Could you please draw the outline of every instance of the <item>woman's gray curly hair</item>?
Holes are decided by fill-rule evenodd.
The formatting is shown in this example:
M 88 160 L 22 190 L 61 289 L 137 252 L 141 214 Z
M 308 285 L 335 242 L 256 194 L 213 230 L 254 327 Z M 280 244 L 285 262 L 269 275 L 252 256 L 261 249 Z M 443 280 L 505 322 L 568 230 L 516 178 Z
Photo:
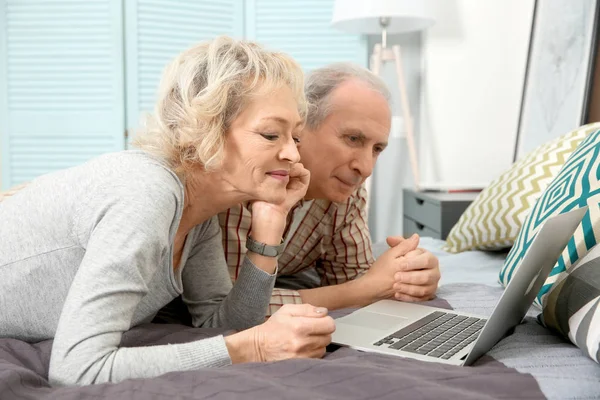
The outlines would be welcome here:
M 234 120 L 254 96 L 287 85 L 292 91 L 298 105 L 298 111 L 303 120 L 306 115 L 306 101 L 303 88 L 304 78 L 302 69 L 293 58 L 283 53 L 268 50 L 253 42 L 233 39 L 223 35 L 211 41 L 201 43 L 181 53 L 168 65 L 163 74 L 159 88 L 154 113 L 148 116 L 144 127 L 138 132 L 133 145 L 162 159 L 182 178 L 190 167 L 198 164 L 208 170 L 217 168 L 222 160 L 226 133 Z

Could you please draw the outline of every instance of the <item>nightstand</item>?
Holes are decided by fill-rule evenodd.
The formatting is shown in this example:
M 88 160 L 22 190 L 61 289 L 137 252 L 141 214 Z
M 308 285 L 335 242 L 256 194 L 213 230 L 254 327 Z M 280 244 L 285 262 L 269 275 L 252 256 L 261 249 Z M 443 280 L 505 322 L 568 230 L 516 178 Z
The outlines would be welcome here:
M 408 237 L 414 233 L 424 236 L 445 240 L 449 232 L 459 219 L 462 214 L 479 193 L 475 192 L 464 192 L 452 193 L 427 191 L 421 192 L 405 188 L 403 191 L 403 233 L 404 237 Z

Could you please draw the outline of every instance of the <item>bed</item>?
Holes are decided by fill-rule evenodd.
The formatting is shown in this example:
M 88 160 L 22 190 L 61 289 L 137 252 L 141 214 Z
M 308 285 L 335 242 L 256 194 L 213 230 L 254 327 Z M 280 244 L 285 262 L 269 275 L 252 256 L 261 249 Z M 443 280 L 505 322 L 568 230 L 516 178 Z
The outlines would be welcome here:
M 535 318 L 537 312 L 533 307 L 523 323 L 471 367 L 448 366 L 389 356 L 364 353 L 346 348 L 331 349 L 322 360 L 290 360 L 270 363 L 237 365 L 224 368 L 172 373 L 150 379 L 129 380 L 120 383 L 71 388 L 50 388 L 47 378 L 51 341 L 30 344 L 12 339 L 0 339 L 0 399 L 95 399 L 99 398 L 126 399 L 168 398 L 173 399 L 226 399 L 233 398 L 286 399 L 330 398 L 363 399 L 431 398 L 456 399 L 516 398 L 531 399 L 600 399 L 600 366 L 584 355 L 580 349 L 540 325 Z M 439 256 L 442 276 L 438 297 L 430 302 L 436 306 L 489 315 L 503 289 L 498 283 L 498 271 L 506 256 L 505 252 L 471 251 L 452 255 L 441 250 L 443 241 L 423 237 L 421 245 Z M 225 332 L 215 329 L 193 329 L 181 325 L 147 324 L 131 329 L 122 340 L 125 347 L 190 341 Z M 381 253 L 386 244 L 376 244 L 375 253 Z M 339 310 L 334 316 L 343 315 L 351 310 Z

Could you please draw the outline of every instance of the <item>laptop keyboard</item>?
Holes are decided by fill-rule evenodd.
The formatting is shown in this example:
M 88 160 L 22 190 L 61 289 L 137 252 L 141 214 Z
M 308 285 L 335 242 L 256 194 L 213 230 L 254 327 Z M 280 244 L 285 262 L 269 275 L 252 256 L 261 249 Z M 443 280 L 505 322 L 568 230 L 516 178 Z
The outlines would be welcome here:
M 478 336 L 486 321 L 482 319 L 438 311 L 436 311 L 400 330 L 374 343 L 375 347 L 385 345 L 389 348 L 443 359 L 448 359 L 474 341 Z

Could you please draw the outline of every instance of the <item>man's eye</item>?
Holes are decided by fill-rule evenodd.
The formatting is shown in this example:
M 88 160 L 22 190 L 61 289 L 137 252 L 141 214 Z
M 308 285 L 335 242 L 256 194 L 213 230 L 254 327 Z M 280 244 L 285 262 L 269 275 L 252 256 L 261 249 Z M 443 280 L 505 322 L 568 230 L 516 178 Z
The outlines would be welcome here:
M 378 154 L 382 153 L 384 149 L 380 147 L 375 147 L 374 150 L 375 153 Z
M 346 140 L 353 145 L 358 144 L 361 142 L 361 138 L 359 136 L 355 135 L 348 135 L 350 136 L 346 136 Z
M 299 144 L 301 141 L 302 140 L 298 137 L 294 137 L 293 139 L 296 144 Z
M 267 133 L 261 133 L 261 136 L 270 141 L 274 141 L 278 139 L 278 135 L 277 134 Z

